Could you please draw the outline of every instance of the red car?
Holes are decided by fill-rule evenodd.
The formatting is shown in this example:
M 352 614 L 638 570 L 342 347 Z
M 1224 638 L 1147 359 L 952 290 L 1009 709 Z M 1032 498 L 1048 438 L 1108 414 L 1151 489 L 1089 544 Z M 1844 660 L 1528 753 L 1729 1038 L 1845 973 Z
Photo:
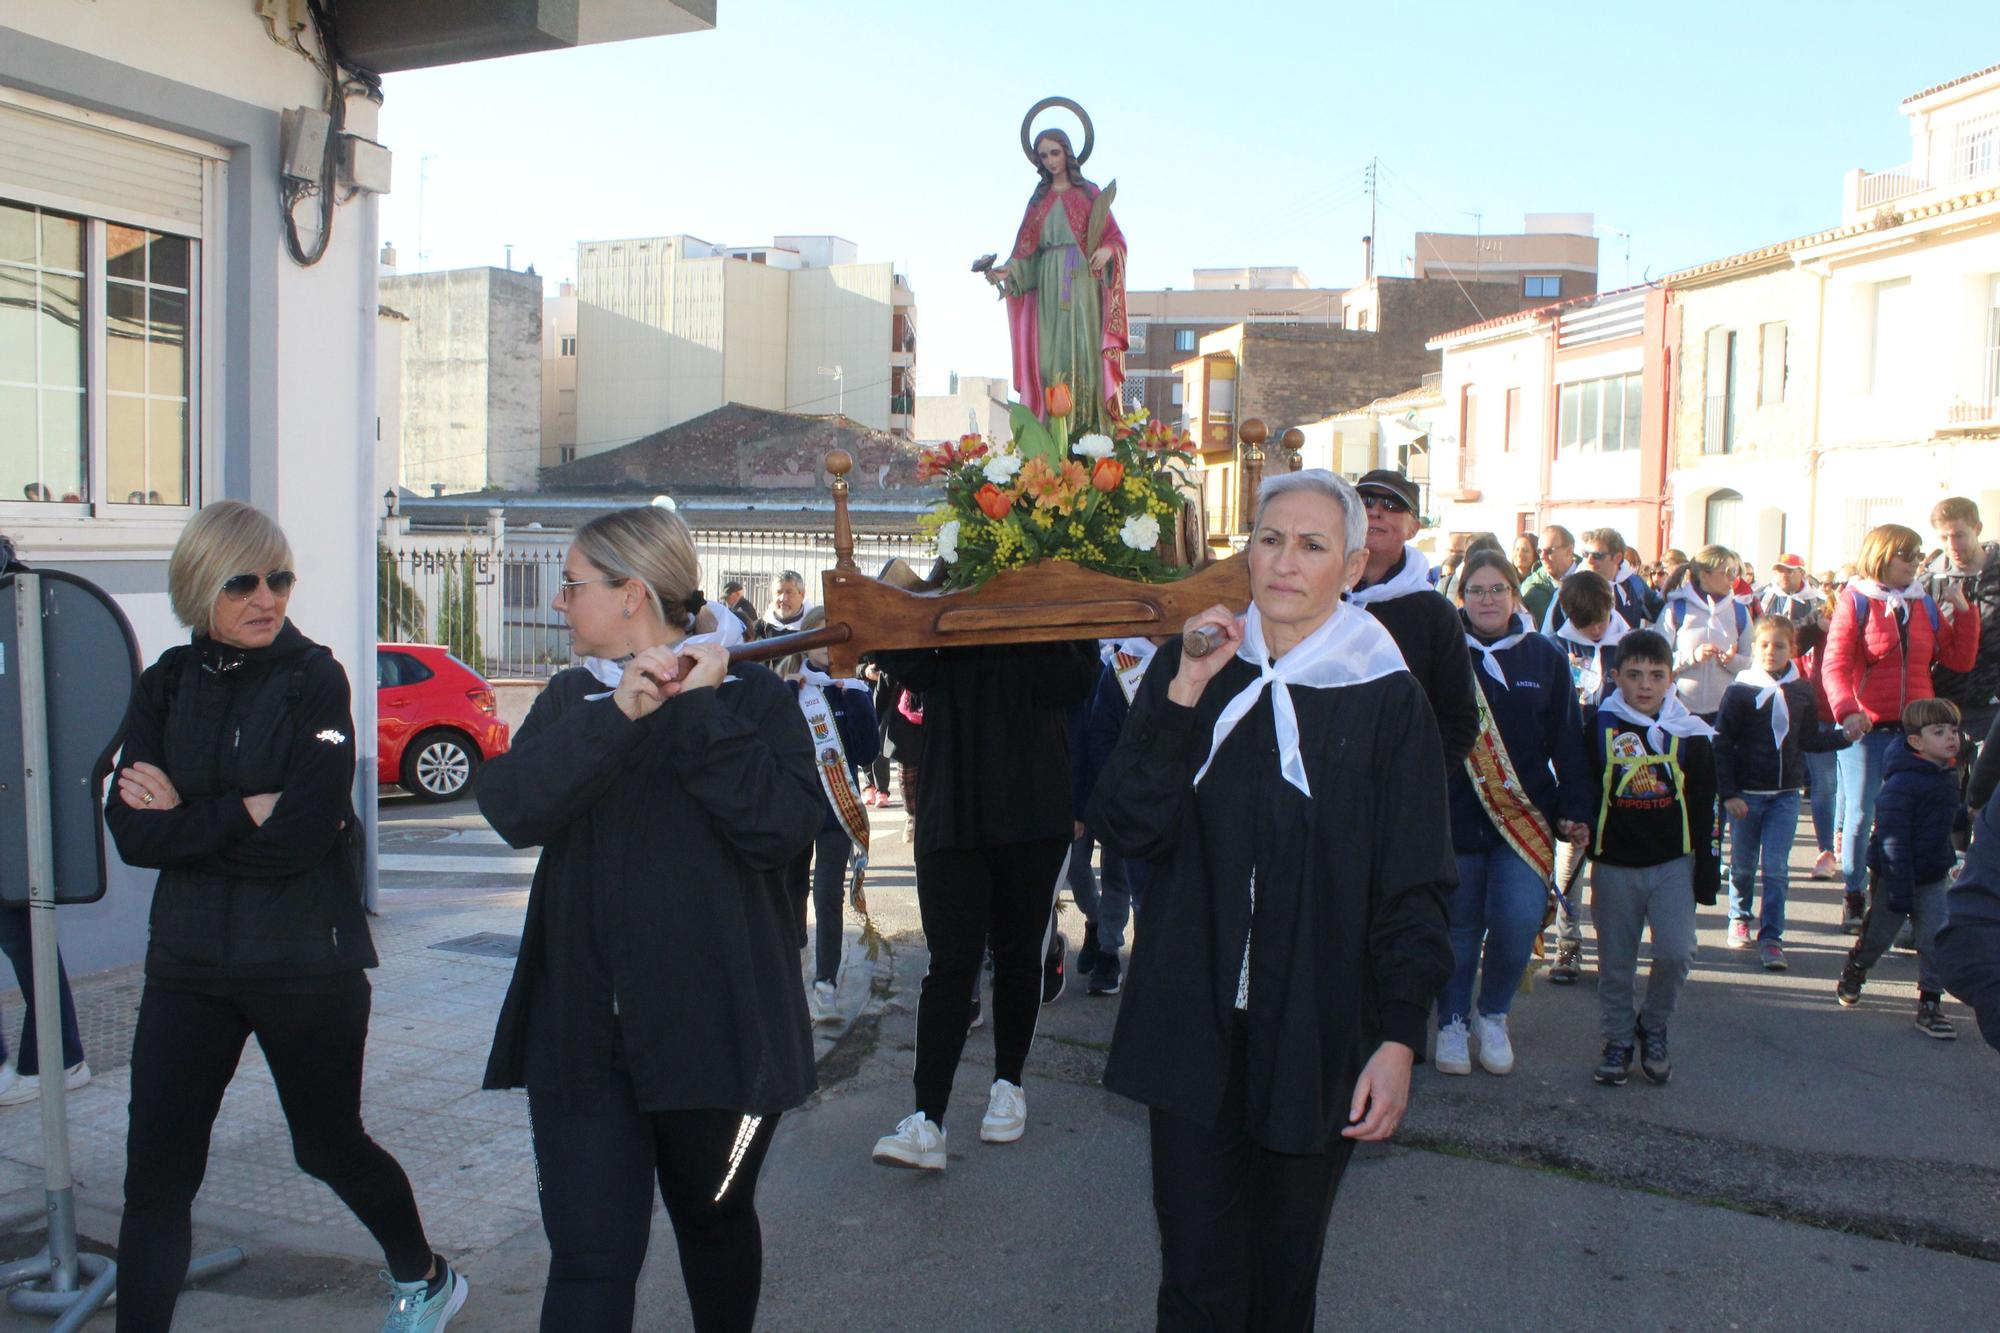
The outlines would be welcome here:
M 498 718 L 494 691 L 482 677 L 442 646 L 398 643 L 378 643 L 378 760 L 381 785 L 398 784 L 422 801 L 447 801 L 467 792 L 481 762 L 508 749 L 510 727 Z

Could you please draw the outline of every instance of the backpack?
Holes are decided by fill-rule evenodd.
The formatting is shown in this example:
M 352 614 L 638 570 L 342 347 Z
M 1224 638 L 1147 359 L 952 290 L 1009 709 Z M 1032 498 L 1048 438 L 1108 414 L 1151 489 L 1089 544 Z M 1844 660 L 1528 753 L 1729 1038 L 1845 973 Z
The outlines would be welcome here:
M 1686 604 L 1684 600 L 1677 599 L 1669 603 L 1664 618 L 1670 627 L 1672 637 L 1676 638 L 1686 619 Z M 1736 614 L 1736 632 L 1739 637 L 1748 625 L 1752 615 L 1746 605 L 1739 599 L 1733 596 L 1729 600 Z

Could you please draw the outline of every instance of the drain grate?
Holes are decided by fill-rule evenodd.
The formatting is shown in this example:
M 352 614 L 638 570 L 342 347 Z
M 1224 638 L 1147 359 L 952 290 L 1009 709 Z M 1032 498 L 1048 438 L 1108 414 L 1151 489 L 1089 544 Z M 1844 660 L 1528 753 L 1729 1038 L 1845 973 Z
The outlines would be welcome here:
M 480 957 L 511 959 L 518 956 L 521 939 L 520 935 L 491 932 L 482 932 L 432 944 L 430 949 L 467 954 Z

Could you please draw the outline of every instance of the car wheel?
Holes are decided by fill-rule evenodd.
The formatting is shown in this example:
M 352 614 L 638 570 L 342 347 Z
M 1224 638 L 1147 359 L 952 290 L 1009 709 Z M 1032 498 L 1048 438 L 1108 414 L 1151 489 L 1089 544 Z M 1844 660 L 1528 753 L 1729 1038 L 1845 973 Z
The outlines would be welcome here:
M 481 760 L 476 749 L 462 734 L 446 730 L 436 730 L 422 734 L 406 748 L 402 763 L 401 786 L 423 801 L 443 801 L 455 798 L 467 792 Z

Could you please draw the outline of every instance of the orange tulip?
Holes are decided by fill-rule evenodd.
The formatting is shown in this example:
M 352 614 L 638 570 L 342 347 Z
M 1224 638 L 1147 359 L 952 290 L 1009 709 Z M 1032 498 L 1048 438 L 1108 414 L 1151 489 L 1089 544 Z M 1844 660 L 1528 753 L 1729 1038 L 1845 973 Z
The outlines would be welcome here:
M 974 498 L 981 509 L 988 517 L 996 522 L 1006 517 L 1012 506 L 1014 500 L 990 483 L 985 485 L 976 493 Z
M 1071 387 L 1065 383 L 1057 383 L 1049 386 L 1045 391 L 1045 401 L 1048 417 L 1052 419 L 1066 418 L 1071 414 L 1073 407 L 1073 397 Z
M 1094 467 L 1091 478 L 1092 484 L 1096 490 L 1108 493 L 1118 488 L 1124 477 L 1124 467 L 1117 459 L 1108 457 L 1099 460 Z

